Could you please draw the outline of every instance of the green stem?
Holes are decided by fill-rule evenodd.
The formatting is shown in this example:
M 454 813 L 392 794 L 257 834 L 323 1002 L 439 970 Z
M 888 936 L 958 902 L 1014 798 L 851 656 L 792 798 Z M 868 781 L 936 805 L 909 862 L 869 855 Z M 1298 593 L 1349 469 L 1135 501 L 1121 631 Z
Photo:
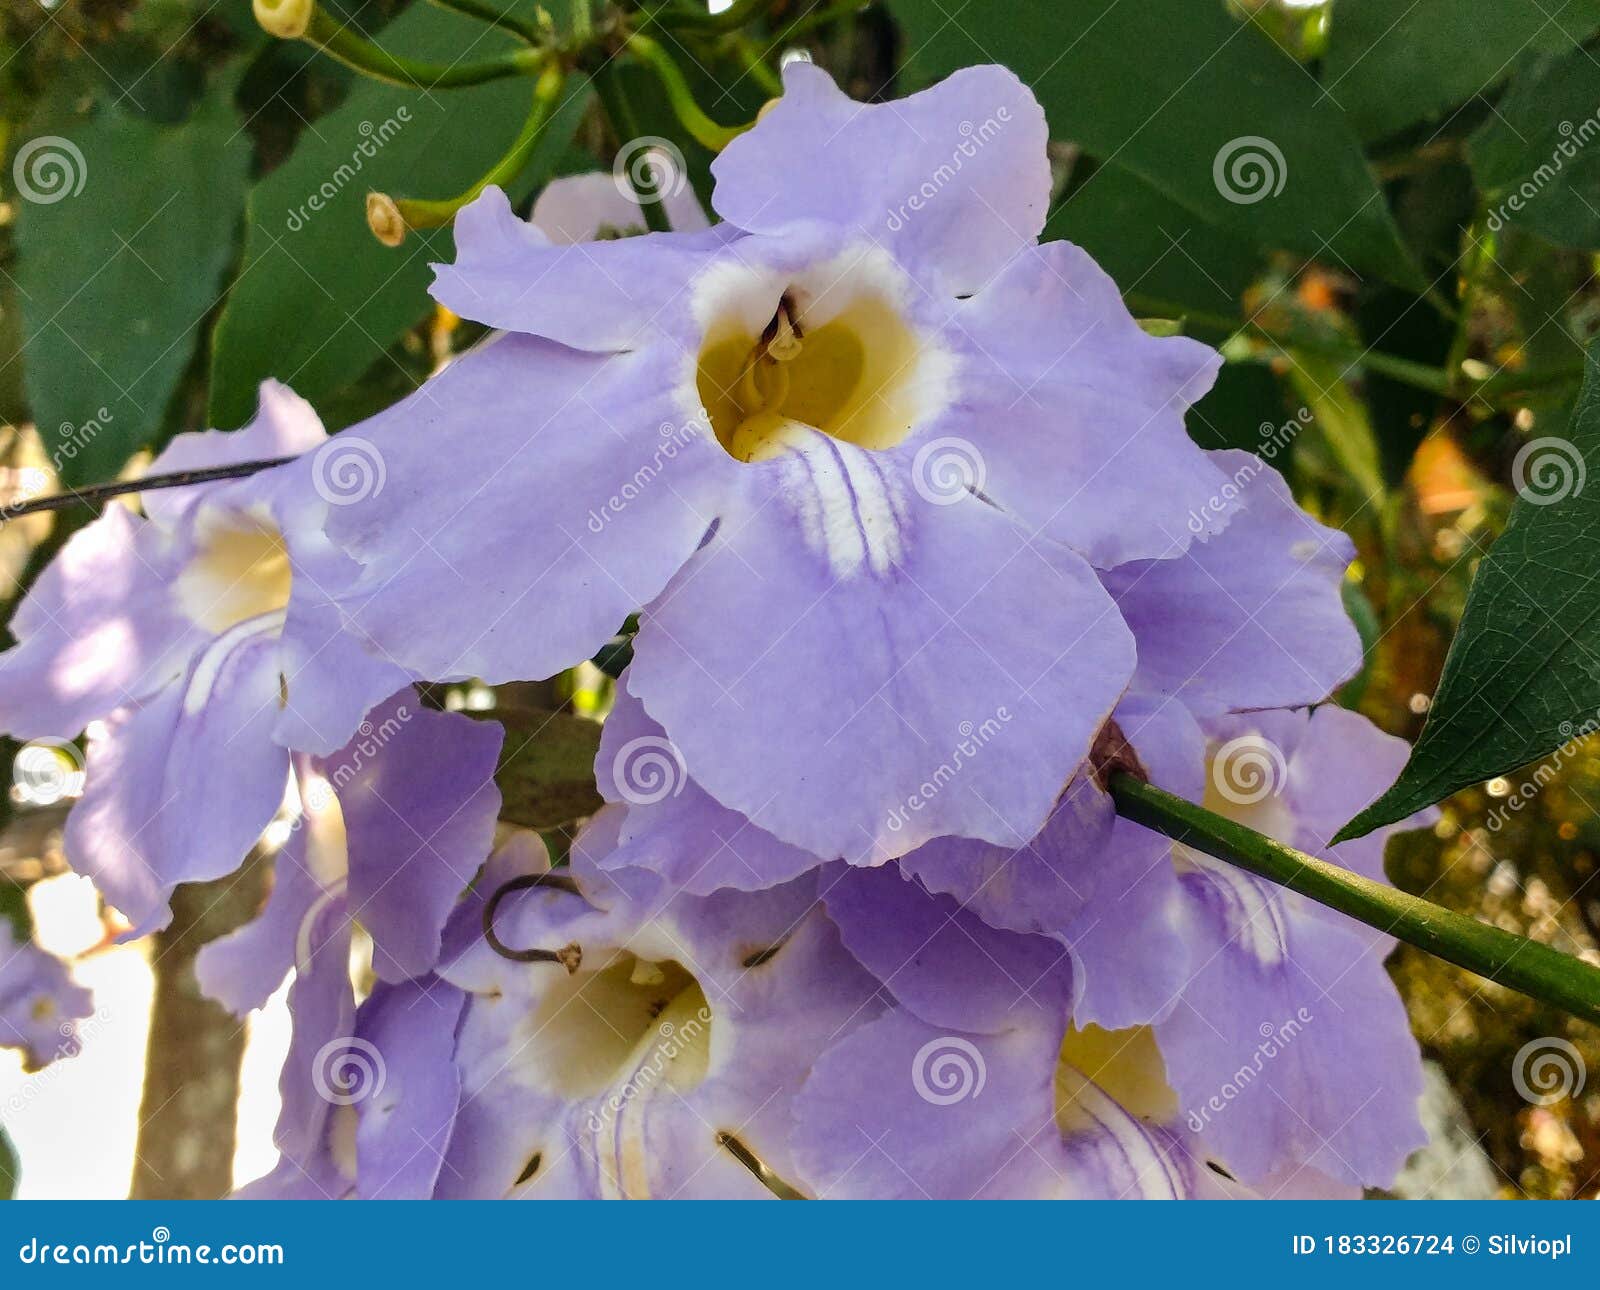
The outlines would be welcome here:
M 1584 1020 L 1600 1024 L 1600 969 L 1541 943 L 1515 935 L 1296 850 L 1121 771 L 1111 777 L 1109 788 L 1119 814 L 1167 837 L 1239 867 L 1504 986 L 1567 1011 Z
M 441 227 L 451 221 L 459 210 L 474 200 L 490 185 L 507 186 L 526 167 L 542 136 L 545 128 L 559 106 L 566 79 L 566 71 L 553 57 L 535 83 L 532 107 L 519 134 L 507 152 L 474 184 L 456 197 L 445 199 L 395 199 L 394 205 L 407 227 L 417 229 Z
M 345 27 L 318 8 L 314 13 L 302 38 L 337 60 L 368 77 L 406 88 L 439 89 L 476 85 L 512 76 L 532 74 L 540 69 L 548 55 L 541 49 L 523 49 L 480 62 L 449 64 L 439 64 L 391 54 Z
M 545 37 L 535 25 L 507 12 L 503 12 L 487 0 L 430 0 L 439 7 L 457 12 L 506 31 L 531 46 L 542 46 Z
M 674 114 L 690 136 L 711 152 L 719 152 L 732 140 L 749 128 L 749 124 L 725 127 L 708 117 L 695 100 L 690 86 L 676 62 L 653 38 L 636 31 L 627 36 L 627 49 L 652 68 L 660 80 Z
M 594 79 L 596 90 L 614 133 L 624 145 L 640 137 L 638 123 L 617 65 L 614 61 L 596 72 Z M 650 232 L 669 232 L 670 225 L 659 188 L 653 183 L 652 173 L 647 166 L 624 165 L 624 170 Z

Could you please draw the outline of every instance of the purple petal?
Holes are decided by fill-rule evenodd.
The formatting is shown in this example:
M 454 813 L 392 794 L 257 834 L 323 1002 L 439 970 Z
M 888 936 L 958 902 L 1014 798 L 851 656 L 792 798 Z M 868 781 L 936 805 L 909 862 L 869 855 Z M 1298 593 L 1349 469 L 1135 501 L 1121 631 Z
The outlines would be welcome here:
M 350 908 L 374 939 L 373 969 L 382 981 L 398 982 L 424 974 L 437 964 L 444 926 L 457 899 L 490 852 L 501 799 L 493 778 L 504 731 L 496 724 L 426 709 L 409 689 L 375 710 L 347 746 L 321 765 L 320 770 L 337 793 L 348 839 Z
M 491 682 L 548 676 L 593 654 L 637 607 L 653 598 L 695 549 L 716 513 L 718 496 L 738 466 L 697 423 L 674 389 L 680 360 L 666 351 L 599 359 L 523 337 L 505 336 L 459 359 L 410 397 L 361 429 L 384 463 L 384 487 L 331 511 L 329 533 L 365 563 L 366 600 L 348 600 L 355 620 L 388 656 L 435 680 L 479 676 Z M 455 443 L 452 469 L 439 470 L 436 445 L 444 437 Z
M 1423 1084 L 1420 1055 L 1398 994 L 1366 939 L 1320 918 L 1289 916 L 1276 891 L 1248 875 L 1219 866 L 1183 879 L 1194 900 L 1194 972 L 1179 1007 L 1157 1029 L 1172 1084 L 1180 1092 L 1189 1121 L 1238 1178 L 1255 1184 L 1284 1169 L 1303 1164 L 1344 1183 L 1388 1186 L 1411 1151 L 1427 1140 L 1417 1110 Z
M 144 706 L 112 715 L 103 736 L 90 742 L 85 793 L 68 818 L 63 847 L 72 866 L 91 877 L 100 891 L 144 934 L 167 925 L 169 894 L 179 883 L 210 880 L 231 872 L 242 862 L 282 802 L 288 775 L 289 755 L 270 738 L 279 707 L 275 641 L 235 629 L 200 655 L 181 684 L 169 686 Z M 255 630 L 255 619 L 240 627 Z
M 74 735 L 92 720 L 149 695 L 178 677 L 205 637 L 180 611 L 171 588 L 179 564 L 166 536 L 152 525 L 135 519 L 123 506 L 113 506 L 101 517 L 74 535 L 39 577 L 9 625 L 19 643 L 0 657 L 0 712 L 4 713 L 5 729 L 20 739 Z
M 947 896 L 931 894 L 915 881 L 904 877 L 891 865 L 877 869 L 832 871 L 824 882 L 824 902 L 849 951 L 911 1011 L 930 1025 L 978 1033 L 994 1033 L 1046 1017 L 1065 1016 L 1072 992 L 1066 951 L 1051 939 L 995 930 Z
M 357 1190 L 363 1199 L 428 1199 L 434 1190 L 459 1104 L 461 1083 L 454 1055 L 456 1029 L 467 996 L 433 977 L 396 985 L 380 983 L 357 1013 L 357 1031 L 377 1055 L 382 1077 L 360 1104 L 356 1134 Z
M 1036 834 L 1132 672 L 1131 640 L 1091 572 L 1077 557 L 1050 541 L 1035 541 L 970 494 L 938 506 L 905 490 L 898 453 L 868 453 L 817 434 L 801 450 L 746 468 L 747 497 L 642 619 L 628 683 L 682 754 L 689 772 L 714 798 L 785 841 L 821 856 L 872 862 L 904 854 L 929 839 L 953 833 L 1015 846 Z
M 1175 696 L 1198 713 L 1213 713 L 1240 708 L 1284 707 L 1321 701 L 1360 668 L 1362 645 L 1339 596 L 1344 571 L 1354 556 L 1354 546 L 1346 535 L 1317 523 L 1296 506 L 1281 476 L 1247 452 L 1218 452 L 1211 459 L 1243 483 L 1242 506 L 1221 533 L 1194 542 L 1180 558 L 1124 564 L 1103 576 L 1139 644 L 1139 670 L 1134 684 L 1150 692 Z
M 737 230 L 724 226 L 698 233 L 655 234 L 568 246 L 555 246 L 542 231 L 516 217 L 501 189 L 492 186 L 457 215 L 454 226 L 457 255 L 454 265 L 436 264 L 432 295 L 459 315 L 498 328 L 545 338 L 576 349 L 607 353 L 631 349 L 665 333 L 684 338 L 688 317 L 680 302 L 692 280 L 706 270 Z
M 1209 388 L 1222 359 L 1215 351 L 1184 338 L 1155 338 L 1144 333 L 1122 303 L 1115 285 L 1084 252 L 1067 243 L 1055 242 L 1021 252 L 992 284 L 953 309 L 942 340 L 963 357 L 956 402 L 933 431 L 963 441 L 980 466 L 982 492 L 1028 527 L 1067 543 L 1101 569 L 1135 559 L 1168 557 L 1184 550 L 1192 540 L 1191 517 L 1221 492 L 1228 479 L 1185 433 L 1182 413 Z M 1203 527 L 1220 527 L 1227 511 L 1205 519 Z
M 75 1055 L 78 1050 L 75 1022 L 91 1016 L 94 1007 L 89 991 L 73 982 L 67 963 L 30 942 L 18 942 L 7 920 L 0 918 L 0 1046 L 22 1050 L 25 1070 L 32 1072 L 61 1057 Z
M 1033 242 L 1043 228 L 1051 189 L 1045 117 L 1030 91 L 1009 70 L 996 66 L 962 69 L 926 91 L 886 104 L 858 104 L 838 89 L 825 71 L 809 62 L 793 61 L 784 70 L 784 96 L 760 116 L 759 124 L 727 146 L 713 164 L 715 209 L 723 218 L 750 232 L 782 237 L 815 223 L 861 232 L 887 246 L 929 286 L 950 296 L 978 290 L 1015 252 Z
M 759 890 L 791 880 L 822 863 L 813 855 L 783 842 L 717 802 L 688 776 L 679 753 L 624 685 L 617 686 L 615 706 L 605 723 L 595 769 L 601 793 L 610 801 L 628 803 L 616 846 L 597 859 L 602 869 L 642 868 L 653 872 L 687 894 L 704 895 L 724 888 Z

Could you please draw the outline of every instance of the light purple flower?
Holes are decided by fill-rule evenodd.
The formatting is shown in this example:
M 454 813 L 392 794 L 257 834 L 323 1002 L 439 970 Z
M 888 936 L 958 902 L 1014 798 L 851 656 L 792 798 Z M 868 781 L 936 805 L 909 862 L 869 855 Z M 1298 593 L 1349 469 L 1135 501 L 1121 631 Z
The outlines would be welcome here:
M 1209 386 L 1219 359 L 1202 345 L 1143 333 L 1112 282 L 1072 245 L 1036 245 L 1051 187 L 1043 113 L 1026 88 L 1000 67 L 970 69 L 892 106 L 854 104 L 815 66 L 790 65 L 783 98 L 717 159 L 714 205 L 726 222 L 709 230 L 555 247 L 491 189 L 457 219 L 457 263 L 439 267 L 435 296 L 458 313 L 507 331 L 359 430 L 383 451 L 388 487 L 332 515 L 330 532 L 366 566 L 356 622 L 421 676 L 502 680 L 547 676 L 594 653 L 632 611 L 644 609 L 628 684 L 706 794 L 785 843 L 819 856 L 877 863 L 950 833 L 1017 847 L 1036 833 L 1135 669 L 1132 637 L 1091 569 L 1179 555 L 1194 539 L 1188 522 L 1229 480 L 1183 433 L 1183 410 Z M 973 730 L 1001 730 L 988 754 L 965 755 Z
M 310 407 L 284 387 L 268 381 L 256 420 L 242 431 L 183 434 L 152 464 L 155 473 L 297 454 L 301 460 L 247 479 L 146 493 L 144 520 L 118 505 L 72 538 L 19 607 L 10 625 L 19 643 L 0 658 L 0 727 L 20 738 L 69 737 L 91 727 L 85 793 L 68 818 L 66 854 L 143 933 L 166 925 L 170 892 L 180 883 L 220 877 L 237 867 L 281 804 L 292 748 L 324 754 L 342 745 L 368 709 L 406 684 L 408 676 L 345 633 L 332 593 L 350 579 L 355 567 L 323 537 L 329 442 Z
M 408 691 L 375 710 L 347 747 L 326 758 L 296 757 L 296 779 L 301 815 L 275 860 L 272 891 L 259 918 L 202 949 L 196 967 L 202 990 L 241 1015 L 261 1005 L 291 969 L 292 1044 L 279 1081 L 283 1106 L 275 1136 L 282 1160 L 274 1172 L 245 1191 L 252 1196 L 309 1197 L 346 1195 L 419 1196 L 431 1192 L 445 1140 L 427 1136 L 437 1100 L 454 1113 L 453 1034 L 461 996 L 429 975 L 440 957 L 447 920 L 490 851 L 501 799 L 492 779 L 502 736 L 497 724 L 427 709 Z M 369 933 L 378 987 L 358 1010 L 350 974 L 351 929 L 357 922 Z M 355 1161 L 370 1140 L 374 1172 L 357 1177 Z M 397 1138 L 406 1143 L 403 1156 L 383 1154 Z
M 93 1008 L 90 992 L 72 981 L 67 963 L 29 941 L 18 941 L 8 921 L 0 917 L 0 1047 L 21 1049 L 26 1070 L 36 1070 L 59 1058 L 77 1053 L 76 1022 L 91 1015 Z
M 766 1198 L 773 1194 L 745 1162 L 751 1155 L 780 1178 L 789 1178 L 789 1105 L 816 1054 L 850 1026 L 874 1014 L 876 983 L 848 956 L 806 881 L 758 894 L 682 895 L 642 871 L 610 876 L 594 867 L 593 856 L 613 846 L 619 810 L 611 808 L 595 819 L 557 882 L 508 897 L 497 912 L 496 933 L 511 947 L 578 948 L 582 959 L 571 974 L 555 963 L 509 963 L 482 940 L 482 897 L 465 902 L 455 925 L 460 952 L 440 973 L 468 995 L 456 1047 L 463 1088 L 436 1194 L 442 1197 L 677 1197 Z M 519 875 L 546 871 L 538 839 L 525 835 L 495 855 L 476 891 L 486 892 Z

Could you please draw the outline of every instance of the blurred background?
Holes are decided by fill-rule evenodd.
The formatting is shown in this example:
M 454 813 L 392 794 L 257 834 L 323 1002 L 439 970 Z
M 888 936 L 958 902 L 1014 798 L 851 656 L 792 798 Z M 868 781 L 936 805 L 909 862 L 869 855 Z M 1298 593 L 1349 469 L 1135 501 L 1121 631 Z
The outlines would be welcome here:
M 717 122 L 747 122 L 771 94 L 782 59 L 813 57 L 859 99 L 892 99 L 969 62 L 1004 61 L 1033 86 L 1050 116 L 1056 191 L 1046 237 L 1079 241 L 1114 275 L 1137 316 L 1221 346 L 1229 362 L 1189 427 L 1204 446 L 1248 448 L 1285 473 L 1305 507 L 1351 534 L 1361 551 L 1345 592 L 1369 649 L 1367 668 L 1338 698 L 1409 739 L 1422 725 L 1477 563 L 1502 529 L 1516 492 L 1519 449 L 1564 430 L 1600 312 L 1600 0 L 1013 0 L 772 0 L 744 27 L 671 42 L 699 103 Z M 0 0 L 0 503 L 135 474 L 174 432 L 246 421 L 261 378 L 277 375 L 311 400 L 333 431 L 391 403 L 482 333 L 430 304 L 428 261 L 451 258 L 448 227 L 380 246 L 365 223 L 367 191 L 436 199 L 466 191 L 502 153 L 526 110 L 525 88 L 507 81 L 448 91 L 381 84 L 257 27 L 247 0 Z M 61 959 L 94 1000 L 68 1055 L 30 1074 L 18 1052 L 0 1049 L 0 1187 L 25 1197 L 217 1195 L 270 1169 L 277 1070 L 288 1041 L 282 994 L 242 1024 L 197 995 L 194 950 L 253 914 L 265 892 L 269 839 L 241 882 L 180 891 L 174 925 L 157 937 L 123 943 L 123 924 L 63 862 L 59 832 L 82 766 L 78 747 L 6 747 L 15 782 L 0 810 L 0 920 Z M 1390 962 L 1430 1068 L 1427 1117 L 1435 1138 L 1397 1188 L 1404 1195 L 1574 1197 L 1600 1192 L 1600 1041 L 1595 1029 L 1403 946 Z M 1600 964 L 1600 750 L 1596 713 L 1545 763 L 1457 794 L 1435 829 L 1392 844 L 1389 873 L 1402 888 Z M 388 49 L 444 62 L 504 50 L 502 34 L 421 0 L 323 6 Z M 547 138 L 507 188 L 524 211 L 552 176 L 610 169 L 634 140 L 617 137 L 580 75 Z M 3 616 L 88 510 L 0 525 Z M 631 67 L 640 128 L 705 199 L 710 154 L 686 134 L 646 71 Z M 605 23 L 625 3 L 489 0 L 606 60 Z M 605 687 L 594 672 L 553 680 L 543 701 L 592 711 Z M 1530 1062 L 1552 1050 L 1569 1062 L 1557 1086 L 1528 1081 Z

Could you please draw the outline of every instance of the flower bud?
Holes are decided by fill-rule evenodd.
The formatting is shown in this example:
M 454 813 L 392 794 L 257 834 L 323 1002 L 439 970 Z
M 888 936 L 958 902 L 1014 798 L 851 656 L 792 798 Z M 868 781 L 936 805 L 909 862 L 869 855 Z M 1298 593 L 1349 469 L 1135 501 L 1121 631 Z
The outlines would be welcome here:
M 398 247 L 403 241 L 407 231 L 407 225 L 395 201 L 385 193 L 369 192 L 366 199 L 366 214 L 369 227 L 376 238 L 387 247 Z
M 252 0 L 252 8 L 256 20 L 261 27 L 270 34 L 281 39 L 297 39 L 304 35 L 308 28 L 316 6 L 316 0 Z

